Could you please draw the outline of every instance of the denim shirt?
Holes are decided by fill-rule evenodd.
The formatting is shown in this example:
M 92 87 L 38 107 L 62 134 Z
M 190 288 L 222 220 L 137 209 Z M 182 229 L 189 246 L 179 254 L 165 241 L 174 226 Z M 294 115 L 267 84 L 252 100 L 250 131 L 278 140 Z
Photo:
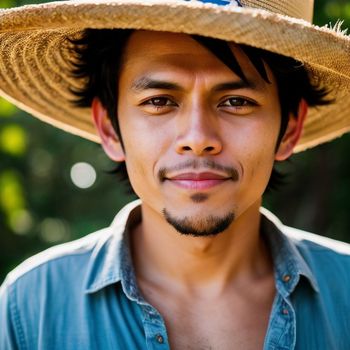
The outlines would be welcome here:
M 129 350 L 144 349 L 165 350 L 169 348 L 166 326 L 161 314 L 144 299 L 138 290 L 130 253 L 128 230 L 140 220 L 140 201 L 135 201 L 127 206 L 118 214 L 110 227 L 73 242 L 54 247 L 27 260 L 8 275 L 0 290 L 0 350 L 21 349 L 60 350 L 97 349 Z M 335 350 L 350 350 L 350 300 L 349 296 L 350 276 L 350 250 L 349 245 L 283 226 L 272 214 L 262 209 L 261 231 L 266 237 L 274 262 L 276 292 L 265 340 L 264 349 Z

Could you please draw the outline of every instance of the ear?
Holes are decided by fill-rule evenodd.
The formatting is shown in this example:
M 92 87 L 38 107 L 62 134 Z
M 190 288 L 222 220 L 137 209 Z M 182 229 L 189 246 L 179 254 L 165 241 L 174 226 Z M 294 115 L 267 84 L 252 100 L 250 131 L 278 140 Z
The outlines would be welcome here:
M 114 129 L 110 120 L 107 115 L 107 111 L 99 99 L 95 97 L 92 103 L 92 114 L 95 126 L 99 135 L 101 140 L 101 144 L 105 152 L 113 161 L 120 162 L 125 160 L 125 155 L 120 141 Z
M 285 160 L 291 156 L 294 148 L 298 142 L 300 138 L 307 113 L 308 109 L 308 105 L 304 99 L 302 99 L 299 105 L 298 112 L 297 116 L 294 117 L 290 116 L 286 131 L 282 139 L 278 149 L 275 156 L 275 161 L 281 161 Z

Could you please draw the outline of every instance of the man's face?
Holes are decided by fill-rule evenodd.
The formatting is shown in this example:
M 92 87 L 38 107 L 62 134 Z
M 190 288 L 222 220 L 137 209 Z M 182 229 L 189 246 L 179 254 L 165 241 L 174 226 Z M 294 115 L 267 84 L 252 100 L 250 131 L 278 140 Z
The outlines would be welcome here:
M 215 56 L 189 36 L 181 34 L 136 31 L 131 37 L 126 47 L 119 81 L 118 116 L 124 146 L 127 169 L 132 186 L 147 208 L 157 214 L 162 215 L 175 227 L 200 234 L 215 234 L 230 226 L 231 221 L 259 202 L 268 182 L 275 157 L 275 151 L 280 125 L 280 108 L 276 83 L 268 68 L 270 84 L 265 82 L 242 51 L 236 45 L 231 47 L 241 66 L 249 83 L 245 83 Z

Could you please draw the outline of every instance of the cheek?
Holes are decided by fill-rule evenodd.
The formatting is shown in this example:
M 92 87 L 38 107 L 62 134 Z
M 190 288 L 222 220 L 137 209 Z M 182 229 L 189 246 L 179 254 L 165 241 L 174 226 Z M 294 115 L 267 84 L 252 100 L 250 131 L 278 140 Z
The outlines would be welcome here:
M 251 122 L 247 128 L 241 128 L 239 133 L 235 135 L 236 139 L 234 144 L 235 144 L 237 158 L 241 163 L 243 171 L 243 187 L 245 191 L 262 194 L 264 191 L 270 177 L 274 161 L 275 151 L 279 128 L 279 124 L 271 118 L 270 122 L 261 118 L 261 120 L 258 119 Z
M 165 130 L 154 123 L 146 122 L 144 118 L 136 117 L 132 112 L 125 115 L 129 118 L 119 118 L 120 122 L 120 128 L 124 143 L 127 169 L 131 184 L 136 194 L 140 197 L 156 188 L 157 184 L 157 175 L 155 169 L 159 168 L 158 163 L 162 156 L 166 152 L 167 146 L 167 140 L 169 137 Z
M 246 177 L 245 181 L 256 190 L 261 194 L 264 192 L 270 177 L 274 162 L 275 148 L 276 144 L 275 135 L 267 134 L 267 137 L 260 140 L 252 144 L 255 146 L 247 157 L 248 161 L 246 165 Z

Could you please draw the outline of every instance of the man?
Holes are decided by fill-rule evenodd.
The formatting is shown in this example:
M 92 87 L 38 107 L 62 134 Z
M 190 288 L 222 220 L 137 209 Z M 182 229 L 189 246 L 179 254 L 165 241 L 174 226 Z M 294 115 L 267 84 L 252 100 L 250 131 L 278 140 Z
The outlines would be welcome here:
M 110 3 L 62 3 L 36 6 L 3 13 L 1 20 L 1 44 L 5 52 L 1 60 L 3 94 L 40 118 L 64 129 L 100 142 L 111 160 L 125 163 L 130 183 L 140 200 L 130 204 L 119 213 L 110 227 L 73 242 L 53 248 L 28 260 L 8 275 L 0 293 L 1 349 L 350 349 L 349 284 L 350 250 L 348 245 L 283 226 L 273 215 L 260 208 L 263 192 L 271 183 L 274 163 L 288 158 L 291 154 L 339 135 L 349 129 L 349 38 L 331 29 L 320 29 L 288 15 L 311 20 L 313 2 L 247 1 L 129 1 Z M 91 127 L 86 106 L 91 106 L 96 133 Z

